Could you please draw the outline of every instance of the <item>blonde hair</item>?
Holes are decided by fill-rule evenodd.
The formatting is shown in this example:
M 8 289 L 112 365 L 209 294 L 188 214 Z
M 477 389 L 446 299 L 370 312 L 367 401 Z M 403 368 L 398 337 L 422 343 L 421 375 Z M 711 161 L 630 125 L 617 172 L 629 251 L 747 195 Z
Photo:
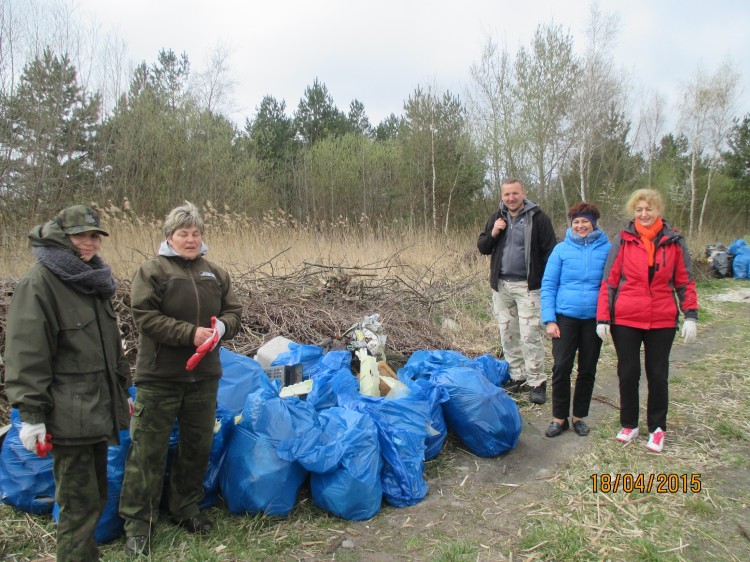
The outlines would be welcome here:
M 634 216 L 636 204 L 640 201 L 644 201 L 649 205 L 656 208 L 660 215 L 664 212 L 664 204 L 662 196 L 655 190 L 648 188 L 644 188 L 633 191 L 626 204 L 626 210 L 629 216 Z
M 205 226 L 199 210 L 195 205 L 185 200 L 183 205 L 172 209 L 166 217 L 163 229 L 166 239 L 170 238 L 177 229 L 185 227 L 196 227 L 203 235 Z

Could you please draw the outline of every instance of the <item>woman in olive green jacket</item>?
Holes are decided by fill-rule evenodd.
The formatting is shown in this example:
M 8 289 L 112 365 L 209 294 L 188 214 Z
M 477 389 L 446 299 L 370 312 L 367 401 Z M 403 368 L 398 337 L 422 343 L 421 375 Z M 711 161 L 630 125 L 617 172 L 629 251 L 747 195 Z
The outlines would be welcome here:
M 57 561 L 99 560 L 94 531 L 107 500 L 107 444 L 119 444 L 119 430 L 128 428 L 128 405 L 129 364 L 123 353 L 116 315 L 110 301 L 116 287 L 111 271 L 98 255 L 102 236 L 109 236 L 100 226 L 98 213 L 89 207 L 78 205 L 63 209 L 54 219 L 33 229 L 29 235 L 36 262 L 17 284 L 8 313 L 6 339 L 6 393 L 12 406 L 18 408 L 22 424 L 19 437 L 25 448 L 33 452 L 50 440 L 59 516 L 57 534 Z
M 204 258 L 207 248 L 203 241 L 204 223 L 197 208 L 189 202 L 170 211 L 164 226 L 165 237 L 157 257 L 144 263 L 134 277 L 131 288 L 131 303 L 134 321 L 139 332 L 139 342 L 134 381 L 137 390 L 135 408 L 130 429 L 132 442 L 127 459 L 120 502 L 120 514 L 125 521 L 126 540 L 125 549 L 129 554 L 144 555 L 149 553 L 151 535 L 158 516 L 171 431 L 176 421 L 179 425 L 179 441 L 171 468 L 167 502 L 172 521 L 190 532 L 208 532 L 213 526 L 211 520 L 199 513 L 216 416 L 218 382 L 222 372 L 219 356 L 219 340 L 233 338 L 240 330 L 242 307 L 233 290 L 229 276 L 225 270 Z M 206 352 L 197 363 L 192 358 L 198 348 L 208 341 Z

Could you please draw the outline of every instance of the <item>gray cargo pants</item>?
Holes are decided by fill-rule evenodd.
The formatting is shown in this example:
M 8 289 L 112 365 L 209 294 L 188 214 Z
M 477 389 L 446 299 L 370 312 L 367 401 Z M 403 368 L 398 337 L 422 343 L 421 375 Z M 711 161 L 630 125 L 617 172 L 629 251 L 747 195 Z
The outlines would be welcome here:
M 526 380 L 529 387 L 535 387 L 546 381 L 546 375 L 544 369 L 544 334 L 541 322 L 540 290 L 529 291 L 527 281 L 498 281 L 498 291 L 493 291 L 493 312 L 497 321 L 504 355 L 509 364 L 509 374 L 513 380 Z

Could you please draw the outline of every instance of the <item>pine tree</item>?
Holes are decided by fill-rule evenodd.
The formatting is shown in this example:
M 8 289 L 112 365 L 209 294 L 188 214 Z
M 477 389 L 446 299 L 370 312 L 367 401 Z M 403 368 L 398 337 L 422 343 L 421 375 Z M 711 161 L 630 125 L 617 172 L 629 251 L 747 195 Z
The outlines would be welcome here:
M 79 199 L 94 188 L 97 175 L 93 157 L 100 106 L 100 97 L 98 93 L 92 96 L 87 95 L 78 84 L 76 69 L 66 55 L 57 56 L 48 48 L 39 56 L 24 67 L 16 93 L 9 98 L 2 131 L 3 154 L 6 158 L 1 188 L 6 204 L 29 204 L 29 212 L 54 210 Z

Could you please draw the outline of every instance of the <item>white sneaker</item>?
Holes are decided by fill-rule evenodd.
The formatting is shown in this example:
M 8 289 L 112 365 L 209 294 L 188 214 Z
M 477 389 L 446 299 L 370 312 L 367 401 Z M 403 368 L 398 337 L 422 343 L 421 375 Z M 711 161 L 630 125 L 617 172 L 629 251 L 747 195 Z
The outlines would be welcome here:
M 622 428 L 618 434 L 616 435 L 616 439 L 621 442 L 625 443 L 629 443 L 633 441 L 637 438 L 638 434 L 638 428 Z
M 660 453 L 663 449 L 666 432 L 660 428 L 657 428 L 654 432 L 649 434 L 648 442 L 646 446 L 648 450 L 653 452 Z

